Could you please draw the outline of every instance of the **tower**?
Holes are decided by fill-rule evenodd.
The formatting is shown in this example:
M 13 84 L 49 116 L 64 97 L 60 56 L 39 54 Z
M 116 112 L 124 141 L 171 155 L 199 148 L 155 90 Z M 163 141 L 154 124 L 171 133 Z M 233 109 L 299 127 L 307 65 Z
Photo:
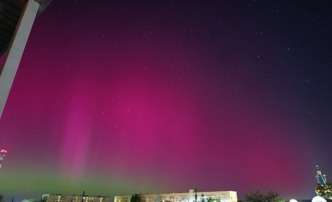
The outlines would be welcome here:
M 1 149 L 0 152 L 0 169 L 2 166 L 2 160 L 3 162 L 5 155 L 6 157 L 7 151 L 8 150 L 3 149 Z
M 317 185 L 315 189 L 316 194 L 319 196 L 324 198 L 325 199 L 332 200 L 332 184 L 327 182 L 326 177 L 326 175 L 322 173 L 317 164 L 316 169 L 316 173 Z
M 317 183 L 321 186 L 325 186 L 326 184 L 326 175 L 322 174 L 322 172 L 320 170 L 318 165 L 316 165 L 316 175 Z
M 4 57 L 3 64 L 0 64 L 0 118 L 1 116 L 7 99 L 19 65 L 22 56 L 32 27 L 36 16 L 42 12 L 52 0 L 0 0 L 0 31 L 1 35 L 0 40 L 0 56 Z

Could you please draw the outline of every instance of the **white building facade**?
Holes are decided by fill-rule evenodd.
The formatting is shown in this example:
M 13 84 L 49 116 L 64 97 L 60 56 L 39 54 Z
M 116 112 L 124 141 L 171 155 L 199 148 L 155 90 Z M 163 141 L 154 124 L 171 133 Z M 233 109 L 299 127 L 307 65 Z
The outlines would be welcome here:
M 140 202 L 237 202 L 237 192 L 233 191 L 220 191 L 200 192 L 196 192 L 197 191 L 193 190 L 193 189 L 186 193 L 177 193 L 155 194 L 140 194 Z M 127 195 L 125 196 L 115 196 L 114 201 L 115 202 L 130 202 L 131 196 L 132 195 Z
M 42 197 L 42 201 L 45 202 L 109 202 L 110 197 L 108 196 L 89 196 L 75 195 L 71 195 L 53 194 L 43 194 Z

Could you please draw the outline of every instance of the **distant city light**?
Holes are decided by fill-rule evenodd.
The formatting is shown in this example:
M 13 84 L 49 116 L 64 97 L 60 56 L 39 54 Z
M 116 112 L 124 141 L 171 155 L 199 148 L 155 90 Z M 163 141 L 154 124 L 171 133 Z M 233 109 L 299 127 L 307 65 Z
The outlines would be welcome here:
M 6 157 L 7 151 L 8 150 L 3 149 L 1 149 L 0 152 L 0 169 L 2 166 L 2 160 L 3 162 L 5 155 Z
M 0 153 L 3 154 L 7 153 L 7 150 L 3 149 L 2 150 L 1 148 Z

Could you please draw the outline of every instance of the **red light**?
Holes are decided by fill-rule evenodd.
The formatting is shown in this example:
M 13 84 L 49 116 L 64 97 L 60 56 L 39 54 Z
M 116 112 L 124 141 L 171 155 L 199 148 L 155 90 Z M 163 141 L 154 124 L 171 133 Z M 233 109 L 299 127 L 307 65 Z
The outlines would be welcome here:
M 7 153 L 7 150 L 3 149 L 0 151 L 0 153 Z

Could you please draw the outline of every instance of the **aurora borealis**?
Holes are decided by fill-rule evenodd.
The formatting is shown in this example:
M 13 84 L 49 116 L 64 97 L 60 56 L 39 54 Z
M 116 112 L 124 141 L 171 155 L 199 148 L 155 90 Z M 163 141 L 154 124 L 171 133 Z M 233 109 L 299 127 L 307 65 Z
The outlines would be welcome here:
M 230 190 L 238 191 L 238 198 L 258 187 L 277 190 L 283 198 L 310 198 L 314 196 L 316 163 L 329 176 L 332 172 L 331 158 L 332 110 L 332 29 L 332 15 L 328 8 L 332 4 L 328 1 L 240 1 L 171 1 L 55 0 L 36 20 L 3 114 L 0 120 L 0 146 L 9 152 L 0 171 L 0 189 L 5 195 L 54 193 L 79 194 L 84 190 L 91 195 L 115 195 L 119 194 L 185 192 L 194 187 L 201 191 Z

